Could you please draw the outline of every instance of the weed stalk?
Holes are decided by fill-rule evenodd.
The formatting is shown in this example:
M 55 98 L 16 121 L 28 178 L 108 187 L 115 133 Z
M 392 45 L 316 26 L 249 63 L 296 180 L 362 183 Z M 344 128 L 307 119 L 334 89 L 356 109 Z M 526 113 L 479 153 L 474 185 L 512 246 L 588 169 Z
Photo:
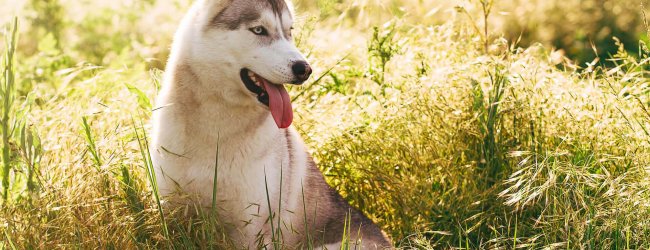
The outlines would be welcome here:
M 2 107 L 2 117 L 0 121 L 2 136 L 2 196 L 5 203 L 9 197 L 10 174 L 11 168 L 11 146 L 9 140 L 13 132 L 14 127 L 10 127 L 10 119 L 12 114 L 15 97 L 14 88 L 15 80 L 14 61 L 14 57 L 16 49 L 17 39 L 18 21 L 15 16 L 9 36 L 6 39 L 6 51 L 4 56 L 3 83 L 0 87 L 0 96 L 3 100 Z

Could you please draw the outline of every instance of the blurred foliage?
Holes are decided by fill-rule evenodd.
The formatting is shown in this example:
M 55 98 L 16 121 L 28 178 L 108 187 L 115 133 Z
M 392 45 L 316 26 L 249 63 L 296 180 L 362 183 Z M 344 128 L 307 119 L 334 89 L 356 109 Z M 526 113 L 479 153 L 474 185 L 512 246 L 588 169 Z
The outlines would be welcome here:
M 514 0 L 510 3 L 512 7 L 507 9 L 511 14 L 505 18 L 505 23 L 502 28 L 507 37 L 513 42 L 520 38 L 522 46 L 528 46 L 538 42 L 563 50 L 568 57 L 582 63 L 592 62 L 596 57 L 600 58 L 602 63 L 617 52 L 618 46 L 612 38 L 616 37 L 625 45 L 625 49 L 633 55 L 638 55 L 640 51 L 638 44 L 639 39 L 648 40 L 648 34 L 643 21 L 644 15 L 643 11 L 648 11 L 648 2 L 644 0 L 578 0 L 530 1 Z M 608 67 L 613 64 L 607 63 Z
M 54 45 L 58 48 L 60 46 L 59 42 L 63 35 L 63 31 L 65 23 L 65 11 L 59 0 L 30 0 L 29 5 L 32 11 L 27 19 L 31 22 L 30 28 L 28 32 L 33 38 L 44 37 L 51 35 L 55 43 Z
M 492 37 L 504 36 L 512 43 L 518 42 L 518 46 L 526 47 L 539 43 L 561 50 L 568 57 L 576 61 L 582 66 L 593 61 L 598 56 L 603 63 L 611 67 L 612 63 L 604 61 L 617 52 L 618 47 L 612 38 L 617 36 L 631 55 L 638 55 L 639 51 L 638 40 L 648 41 L 648 31 L 644 24 L 644 11 L 648 13 L 650 4 L 644 0 L 499 0 L 493 2 L 489 31 Z M 459 0 L 455 1 L 391 0 L 387 1 L 369 0 L 346 1 L 336 0 L 319 0 L 317 1 L 297 1 L 299 6 L 307 8 L 317 8 L 323 17 L 331 17 L 357 25 L 371 26 L 372 20 L 382 22 L 397 18 L 413 24 L 441 24 L 450 20 L 467 18 L 462 14 L 454 13 L 453 7 L 462 7 L 470 12 L 472 20 L 482 32 L 482 11 L 479 4 L 480 0 Z

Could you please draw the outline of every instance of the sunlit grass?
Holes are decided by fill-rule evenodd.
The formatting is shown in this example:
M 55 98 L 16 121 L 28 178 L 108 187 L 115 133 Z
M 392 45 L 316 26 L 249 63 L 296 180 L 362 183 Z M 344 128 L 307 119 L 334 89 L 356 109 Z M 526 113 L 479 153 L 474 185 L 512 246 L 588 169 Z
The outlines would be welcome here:
M 650 249 L 650 113 L 649 52 L 642 42 L 638 53 L 631 53 L 612 40 L 611 45 L 619 50 L 605 69 L 597 63 L 580 68 L 549 47 L 539 45 L 523 48 L 499 37 L 504 15 L 496 9 L 486 36 L 478 2 L 460 2 L 467 14 L 460 13 L 451 4 L 432 1 L 401 0 L 389 1 L 299 1 L 299 44 L 316 70 L 307 86 L 292 88 L 297 127 L 330 183 L 352 204 L 382 226 L 399 248 L 537 248 Z M 167 209 L 157 195 L 147 148 L 150 113 L 174 30 L 189 2 L 117 1 L 122 8 L 104 8 L 91 2 L 47 1 L 51 4 L 61 3 L 62 13 L 54 5 L 25 10 L 60 19 L 60 36 L 51 34 L 28 15 L 20 15 L 18 48 L 11 68 L 14 105 L 7 105 L 11 122 L 2 121 L 3 147 L 10 156 L 2 156 L 5 189 L 10 195 L 0 203 L 0 248 L 221 248 L 232 247 L 214 213 L 194 207 Z M 275 227 L 272 242 L 279 246 L 281 233 Z M 0 82 L 4 86 L 10 83 L 6 69 Z M 13 50 L 2 49 L 4 59 Z M 65 13 L 84 12 L 83 17 Z M 9 31 L 3 37 L 13 39 Z

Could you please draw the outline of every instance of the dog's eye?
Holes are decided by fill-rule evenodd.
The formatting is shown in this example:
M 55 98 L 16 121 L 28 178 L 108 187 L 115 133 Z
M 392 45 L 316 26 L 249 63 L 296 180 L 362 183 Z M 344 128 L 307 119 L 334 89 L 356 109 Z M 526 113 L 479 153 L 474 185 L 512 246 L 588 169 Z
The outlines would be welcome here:
M 248 29 L 256 35 L 261 35 L 265 36 L 268 35 L 268 31 L 262 26 L 257 26 L 250 29 Z

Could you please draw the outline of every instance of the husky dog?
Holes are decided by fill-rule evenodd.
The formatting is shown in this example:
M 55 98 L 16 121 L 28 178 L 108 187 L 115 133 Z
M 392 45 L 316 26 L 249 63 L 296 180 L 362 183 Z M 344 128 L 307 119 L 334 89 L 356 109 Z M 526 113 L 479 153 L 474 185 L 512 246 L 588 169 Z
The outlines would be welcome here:
M 247 248 L 269 247 L 272 242 L 272 222 L 275 231 L 281 230 L 281 237 L 274 242 L 288 248 L 305 248 L 309 245 L 338 250 L 344 237 L 349 237 L 350 246 L 368 249 L 392 248 L 389 240 L 376 224 L 351 206 L 327 184 L 305 147 L 298 133 L 291 127 L 293 112 L 289 96 L 282 83 L 301 85 L 311 75 L 311 68 L 292 42 L 292 5 L 284 0 L 198 0 L 183 20 L 175 36 L 171 54 L 164 77 L 164 86 L 157 99 L 158 108 L 154 113 L 151 152 L 160 193 L 174 202 L 179 193 L 195 196 L 194 202 L 206 207 L 212 203 L 215 174 L 217 183 L 216 194 L 220 218 L 235 243 Z

